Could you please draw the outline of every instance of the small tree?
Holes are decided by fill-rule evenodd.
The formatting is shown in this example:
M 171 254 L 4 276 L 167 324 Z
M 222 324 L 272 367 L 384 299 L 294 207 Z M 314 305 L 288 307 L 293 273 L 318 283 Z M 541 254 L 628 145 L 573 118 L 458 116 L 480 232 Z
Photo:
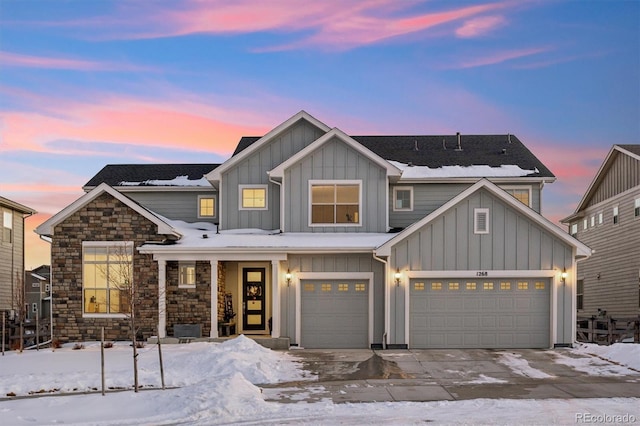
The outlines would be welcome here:
M 24 323 L 27 317 L 26 298 L 23 275 L 16 271 L 14 285 L 18 285 L 17 286 L 13 293 L 13 298 L 14 322 L 18 324 L 19 333 L 18 346 L 19 351 L 23 353 L 24 347 Z

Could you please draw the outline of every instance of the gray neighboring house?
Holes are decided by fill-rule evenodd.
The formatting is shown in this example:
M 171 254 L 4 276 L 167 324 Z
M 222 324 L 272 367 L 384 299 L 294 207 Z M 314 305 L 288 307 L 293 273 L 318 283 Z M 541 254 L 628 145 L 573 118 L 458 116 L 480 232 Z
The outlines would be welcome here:
M 213 339 L 228 332 L 270 336 L 307 348 L 541 348 L 573 344 L 575 333 L 576 261 L 589 256 L 591 249 L 540 215 L 542 187 L 556 178 L 514 135 L 350 136 L 301 111 L 261 137 L 242 137 L 232 157 L 220 165 L 108 165 L 85 186 L 87 193 L 37 228 L 38 234 L 52 238 L 53 332 L 61 341 L 97 339 L 103 325 L 109 339 L 126 339 L 126 298 L 105 271 L 124 266 L 133 270 L 134 283 L 142 299 L 137 316 L 142 336 L 176 337 L 185 326 L 196 326 L 197 334 Z
M 24 281 L 25 289 L 25 301 L 26 319 L 33 322 L 36 318 L 41 319 L 49 320 L 50 316 L 50 265 L 42 265 L 34 269 L 25 271 Z
M 26 218 L 36 213 L 33 209 L 8 199 L 0 196 L 0 311 L 7 314 L 11 319 L 19 310 L 18 303 L 24 303 L 20 300 L 20 287 L 25 267 L 25 228 L 24 223 Z
M 593 249 L 593 255 L 578 264 L 577 277 L 577 300 L 576 307 L 579 316 L 606 315 L 621 318 L 631 318 L 640 315 L 640 145 L 636 144 L 613 145 L 595 176 L 572 215 L 561 221 L 569 226 L 569 233 Z

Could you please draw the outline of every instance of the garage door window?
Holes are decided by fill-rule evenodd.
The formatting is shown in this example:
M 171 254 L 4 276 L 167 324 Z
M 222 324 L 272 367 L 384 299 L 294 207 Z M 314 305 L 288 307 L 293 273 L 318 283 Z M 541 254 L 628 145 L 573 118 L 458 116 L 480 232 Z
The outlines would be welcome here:
M 459 290 L 459 283 L 455 282 L 450 282 L 449 285 L 449 290 L 454 291 Z
M 332 289 L 332 285 L 329 283 L 323 283 L 321 286 L 321 291 L 326 292 L 330 292 Z
M 365 290 L 365 284 L 363 283 L 356 283 L 355 286 L 355 291 L 360 292 L 366 291 Z
M 536 282 L 535 285 L 535 289 L 538 290 L 544 290 L 545 288 L 545 283 L 543 282 Z
M 466 285 L 466 289 L 469 290 L 476 290 L 476 283 L 474 282 L 467 282 Z
M 348 289 L 349 285 L 345 283 L 341 283 L 339 284 L 338 285 L 338 291 L 348 291 Z
M 503 290 L 510 290 L 511 288 L 511 283 L 509 282 L 501 282 L 500 285 L 500 289 Z
M 314 284 L 309 283 L 305 283 L 304 290 L 304 291 L 308 292 L 312 292 L 315 291 L 315 287 Z
M 442 290 L 442 283 L 438 282 L 433 282 L 431 285 L 431 289 L 434 290 Z
M 419 291 L 424 291 L 425 287 L 423 282 L 417 282 L 415 283 L 414 284 L 414 290 Z
M 528 290 L 528 282 L 518 282 L 518 290 Z
M 484 283 L 483 284 L 483 289 L 486 290 L 493 290 L 494 286 L 493 282 L 486 282 Z

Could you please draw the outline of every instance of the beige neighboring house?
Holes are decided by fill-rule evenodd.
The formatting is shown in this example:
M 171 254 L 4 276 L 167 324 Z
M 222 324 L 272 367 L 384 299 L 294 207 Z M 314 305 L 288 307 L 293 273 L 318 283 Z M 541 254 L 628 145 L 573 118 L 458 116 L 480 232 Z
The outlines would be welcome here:
M 577 274 L 577 316 L 609 315 L 615 318 L 623 318 L 634 317 L 640 314 L 640 144 L 631 145 L 613 145 L 573 214 L 561 221 L 569 226 L 569 233 L 593 249 L 592 256 L 578 263 Z
M 28 207 L 0 196 L 0 312 L 6 312 L 11 319 L 18 307 L 17 303 L 21 302 L 18 296 L 25 268 L 25 229 L 24 224 L 26 218 L 36 213 L 36 211 Z

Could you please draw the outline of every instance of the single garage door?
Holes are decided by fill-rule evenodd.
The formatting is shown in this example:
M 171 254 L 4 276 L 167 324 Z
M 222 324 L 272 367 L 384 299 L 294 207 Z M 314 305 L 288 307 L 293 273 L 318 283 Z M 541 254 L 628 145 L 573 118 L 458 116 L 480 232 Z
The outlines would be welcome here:
M 550 280 L 546 278 L 521 279 L 497 278 L 472 280 L 464 279 L 412 279 L 410 283 L 410 347 L 415 348 L 544 348 L 550 346 Z
M 348 280 L 301 280 L 301 345 L 305 348 L 367 348 L 369 344 L 368 339 L 368 307 L 369 289 L 368 281 Z

